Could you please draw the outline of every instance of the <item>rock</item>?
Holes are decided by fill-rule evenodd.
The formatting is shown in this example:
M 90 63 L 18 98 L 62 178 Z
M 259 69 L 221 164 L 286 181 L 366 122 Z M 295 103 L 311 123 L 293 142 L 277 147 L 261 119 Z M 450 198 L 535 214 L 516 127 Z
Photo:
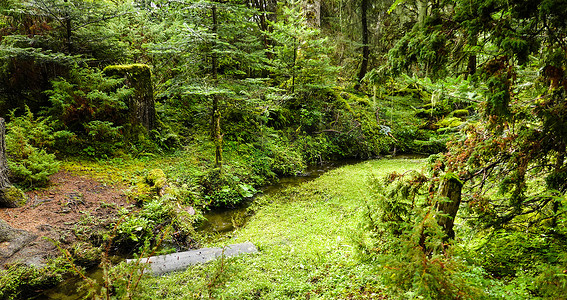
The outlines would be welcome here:
M 256 253 L 258 251 L 255 245 L 249 242 L 231 245 L 223 248 L 205 248 L 165 255 L 156 256 L 139 259 L 143 263 L 148 263 L 152 274 L 157 275 L 165 274 L 170 272 L 179 271 L 183 271 L 191 265 L 194 265 L 208 262 L 224 255 L 226 257 L 230 257 L 245 253 Z M 137 259 L 128 259 L 127 263 L 137 262 Z
M 9 258 L 17 252 L 26 246 L 37 238 L 37 236 L 27 231 L 13 228 L 4 221 L 0 219 L 0 262 L 3 262 Z
M 167 186 L 167 179 L 165 173 L 160 169 L 151 169 L 147 174 L 145 180 L 148 185 L 156 192 L 161 196 L 163 192 Z

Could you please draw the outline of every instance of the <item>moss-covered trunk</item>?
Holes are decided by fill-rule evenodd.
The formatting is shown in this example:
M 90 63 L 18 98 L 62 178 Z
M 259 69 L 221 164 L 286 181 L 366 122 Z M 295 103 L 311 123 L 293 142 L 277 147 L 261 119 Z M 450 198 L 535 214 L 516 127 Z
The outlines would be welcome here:
M 137 136 L 143 131 L 149 132 L 155 128 L 156 116 L 155 105 L 150 66 L 142 64 L 134 64 L 130 65 L 121 65 L 109 66 L 104 69 L 105 74 L 111 76 L 126 77 L 125 85 L 135 90 L 134 94 L 128 99 L 128 120 L 129 128 L 126 128 L 126 137 L 130 139 L 137 139 Z
M 455 176 L 447 175 L 442 184 L 440 194 L 442 201 L 438 202 L 438 211 L 437 222 L 442 227 L 445 234 L 446 234 L 446 238 L 452 239 L 456 236 L 453 229 L 454 225 L 454 220 L 458 211 L 461 201 L 462 182 L 457 178 Z
M 9 178 L 9 170 L 7 162 L 6 151 L 5 131 L 6 127 L 4 118 L 0 118 L 0 207 L 18 207 L 23 205 L 26 201 L 25 194 L 20 190 L 16 188 L 10 183 Z

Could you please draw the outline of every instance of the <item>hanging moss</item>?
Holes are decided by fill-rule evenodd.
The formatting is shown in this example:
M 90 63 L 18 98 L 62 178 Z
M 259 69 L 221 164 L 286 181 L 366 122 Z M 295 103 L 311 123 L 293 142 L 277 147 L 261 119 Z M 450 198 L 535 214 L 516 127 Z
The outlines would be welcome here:
M 125 85 L 135 90 L 134 95 L 128 100 L 129 120 L 130 126 L 126 128 L 125 136 L 129 139 L 139 139 L 139 137 L 155 128 L 156 118 L 155 104 L 154 100 L 151 69 L 148 65 L 142 64 L 131 64 L 129 65 L 115 65 L 107 66 L 103 71 L 107 76 L 124 77 L 126 80 Z

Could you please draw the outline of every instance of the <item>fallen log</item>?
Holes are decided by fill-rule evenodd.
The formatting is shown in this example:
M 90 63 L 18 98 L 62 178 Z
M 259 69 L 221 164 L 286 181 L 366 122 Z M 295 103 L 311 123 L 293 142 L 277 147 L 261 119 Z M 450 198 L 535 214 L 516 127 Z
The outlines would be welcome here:
M 186 270 L 190 265 L 194 265 L 208 262 L 224 255 L 226 257 L 230 257 L 245 253 L 254 253 L 258 252 L 256 246 L 250 242 L 245 242 L 245 243 L 230 245 L 223 248 L 204 248 L 182 252 L 164 255 L 154 256 L 148 258 L 134 259 L 128 259 L 127 263 L 136 262 L 148 263 L 152 274 L 155 275 L 160 275 L 172 272 Z

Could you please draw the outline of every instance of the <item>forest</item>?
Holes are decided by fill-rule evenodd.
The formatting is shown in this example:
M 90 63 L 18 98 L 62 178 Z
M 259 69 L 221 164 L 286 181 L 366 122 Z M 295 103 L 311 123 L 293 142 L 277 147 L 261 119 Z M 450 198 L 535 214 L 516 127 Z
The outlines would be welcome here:
M 9 0 L 0 0 L 0 299 L 567 299 L 567 2 L 563 0 Z M 151 275 L 145 257 L 252 242 L 258 252 L 231 257 L 223 255 L 213 261 L 159 276 Z M 209 229 L 216 214 L 226 214 L 227 229 Z

